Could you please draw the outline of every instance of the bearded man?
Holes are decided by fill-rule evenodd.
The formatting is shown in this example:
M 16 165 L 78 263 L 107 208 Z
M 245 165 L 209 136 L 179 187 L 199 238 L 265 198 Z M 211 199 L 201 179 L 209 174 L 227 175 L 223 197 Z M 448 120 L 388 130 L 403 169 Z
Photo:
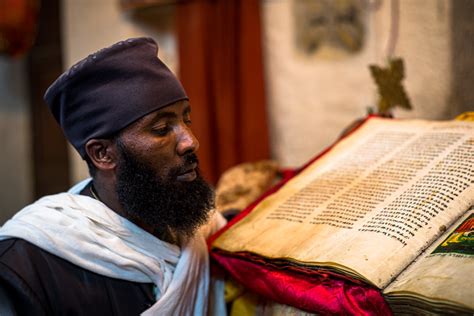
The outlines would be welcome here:
M 208 184 L 200 177 L 196 152 L 200 145 L 191 131 L 191 107 L 181 84 L 157 56 L 158 47 L 151 38 L 136 38 L 121 42 L 92 54 L 72 67 L 55 81 L 46 92 L 45 99 L 67 138 L 87 163 L 92 179 L 83 181 L 67 192 L 45 197 L 24 208 L 0 229 L 0 286 L 4 309 L 22 315 L 182 315 L 205 315 L 219 306 L 208 304 L 210 293 L 209 262 L 205 237 L 225 223 L 218 213 L 213 213 L 213 193 Z

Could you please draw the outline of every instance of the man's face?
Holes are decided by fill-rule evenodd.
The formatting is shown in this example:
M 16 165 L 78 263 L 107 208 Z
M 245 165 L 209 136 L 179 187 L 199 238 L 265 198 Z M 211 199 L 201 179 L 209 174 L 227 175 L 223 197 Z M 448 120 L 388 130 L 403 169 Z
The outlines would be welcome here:
M 184 168 L 180 174 L 176 176 L 176 181 L 185 182 L 190 182 L 196 178 L 196 171 L 197 163 L 192 163 L 184 165 L 186 161 L 186 157 L 190 154 L 195 154 L 199 147 L 199 143 L 191 130 L 191 109 L 187 101 L 180 101 L 145 116 L 127 128 L 121 133 L 120 138 L 123 145 L 141 162 L 155 169 L 156 175 L 163 178 L 167 177 L 172 169 L 177 167 Z
M 120 135 L 116 142 L 119 155 L 119 162 L 117 168 L 117 194 L 120 201 L 130 219 L 137 219 L 153 229 L 171 229 L 176 232 L 186 235 L 192 235 L 197 228 L 207 220 L 209 211 L 213 206 L 213 192 L 199 174 L 196 153 L 199 143 L 191 131 L 190 107 L 187 101 L 181 101 L 149 114 L 125 129 Z

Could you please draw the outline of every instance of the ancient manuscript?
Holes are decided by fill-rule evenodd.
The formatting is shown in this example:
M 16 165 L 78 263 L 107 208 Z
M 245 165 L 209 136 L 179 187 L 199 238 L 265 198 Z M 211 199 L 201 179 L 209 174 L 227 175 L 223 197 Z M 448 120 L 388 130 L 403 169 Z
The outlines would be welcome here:
M 339 142 L 320 158 L 314 161 L 277 191 L 264 199 L 244 218 L 221 235 L 211 246 L 220 251 L 232 253 L 244 252 L 258 255 L 267 260 L 282 260 L 306 267 L 335 271 L 372 284 L 383 290 L 390 283 L 474 205 L 474 122 L 443 122 L 370 118 L 358 130 Z M 468 253 L 466 261 L 472 272 L 473 256 Z M 469 293 L 474 296 L 472 286 Z

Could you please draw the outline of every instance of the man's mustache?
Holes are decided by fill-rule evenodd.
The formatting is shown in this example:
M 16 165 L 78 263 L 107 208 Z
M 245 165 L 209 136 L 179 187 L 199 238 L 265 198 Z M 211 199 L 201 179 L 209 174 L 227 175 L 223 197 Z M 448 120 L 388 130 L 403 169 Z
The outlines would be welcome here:
M 199 160 L 196 154 L 195 153 L 191 153 L 184 156 L 185 164 L 189 166 L 195 163 L 199 165 Z
M 174 177 L 187 172 L 192 168 L 194 167 L 194 164 L 196 164 L 196 169 L 198 169 L 199 164 L 199 160 L 196 154 L 194 153 L 190 153 L 183 157 L 183 163 L 179 166 L 175 167 L 170 170 L 170 174 Z

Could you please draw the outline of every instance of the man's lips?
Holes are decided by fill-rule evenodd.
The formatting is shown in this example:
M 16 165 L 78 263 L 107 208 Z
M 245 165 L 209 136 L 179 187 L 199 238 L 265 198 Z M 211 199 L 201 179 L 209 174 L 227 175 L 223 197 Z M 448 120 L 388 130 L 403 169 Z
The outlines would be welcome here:
M 193 163 L 182 173 L 181 173 L 177 176 L 177 180 L 180 181 L 187 181 L 185 182 L 193 181 L 197 176 L 196 170 L 197 166 L 197 163 Z

